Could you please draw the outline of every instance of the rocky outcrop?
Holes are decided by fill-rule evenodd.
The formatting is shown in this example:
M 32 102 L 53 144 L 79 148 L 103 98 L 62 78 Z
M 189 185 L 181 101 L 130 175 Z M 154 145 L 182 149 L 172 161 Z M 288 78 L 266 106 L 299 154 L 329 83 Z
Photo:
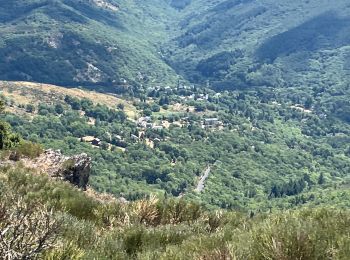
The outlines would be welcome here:
M 35 169 L 40 172 L 48 174 L 51 178 L 67 181 L 71 183 L 76 186 L 85 190 L 87 187 L 91 170 L 91 159 L 88 155 L 84 153 L 77 155 L 69 157 L 62 154 L 60 150 L 55 151 L 50 149 L 51 150 L 47 150 L 37 158 L 33 160 L 29 159 L 23 159 L 21 160 L 26 167 Z

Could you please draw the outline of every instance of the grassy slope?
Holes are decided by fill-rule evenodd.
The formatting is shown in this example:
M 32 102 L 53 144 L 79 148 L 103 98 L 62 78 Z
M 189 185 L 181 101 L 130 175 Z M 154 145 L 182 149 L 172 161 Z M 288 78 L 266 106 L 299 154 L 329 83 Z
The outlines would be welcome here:
M 134 106 L 129 102 L 125 100 L 112 95 L 104 94 L 96 92 L 73 88 L 68 89 L 66 88 L 54 85 L 33 83 L 29 82 L 10 82 L 0 81 L 1 92 L 0 93 L 8 97 L 18 104 L 31 104 L 38 105 L 39 103 L 43 103 L 50 104 L 56 100 L 63 100 L 66 95 L 67 95 L 81 99 L 82 98 L 86 98 L 92 101 L 96 104 L 102 104 L 115 109 L 118 104 L 123 104 L 126 113 L 130 119 L 134 119 L 138 112 Z

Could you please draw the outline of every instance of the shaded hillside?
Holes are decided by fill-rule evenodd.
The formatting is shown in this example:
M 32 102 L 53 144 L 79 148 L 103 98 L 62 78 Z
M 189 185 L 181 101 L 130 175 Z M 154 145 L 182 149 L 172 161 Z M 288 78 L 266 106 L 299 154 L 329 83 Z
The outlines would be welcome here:
M 349 54 L 350 44 L 350 27 L 349 4 L 345 1 L 337 1 L 331 4 L 324 0 L 298 1 L 273 1 L 269 0 L 257 1 L 252 0 L 220 1 L 209 1 L 205 2 L 197 0 L 192 2 L 181 14 L 178 33 L 168 45 L 167 52 L 168 61 L 178 72 L 194 82 L 205 82 L 208 78 L 215 87 L 222 89 L 256 86 L 273 86 L 277 87 L 302 85 L 309 86 L 340 84 L 346 83 L 346 58 Z
M 350 23 L 350 17 L 341 17 L 335 12 L 326 12 L 292 29 L 272 37 L 265 42 L 258 48 L 257 53 L 258 59 L 262 61 L 266 60 L 272 62 L 279 57 L 287 56 L 299 52 L 314 52 L 323 50 L 339 48 L 350 45 L 350 31 L 349 27 Z
M 164 14 L 156 14 L 152 6 L 156 5 L 158 10 L 162 8 L 162 1 L 149 1 L 137 3 L 136 1 L 102 1 L 92 0 L 88 1 L 62 0 L 55 1 L 37 0 L 23 1 L 18 0 L 14 1 L 1 1 L 0 8 L 0 31 L 3 37 L 0 41 L 0 55 L 2 63 L 0 70 L 1 78 L 9 80 L 24 80 L 73 86 L 80 85 L 92 86 L 97 85 L 108 86 L 109 91 L 123 91 L 120 85 L 126 86 L 132 83 L 145 84 L 161 80 L 172 82 L 175 74 L 163 61 L 158 52 L 159 44 L 165 37 L 163 18 Z

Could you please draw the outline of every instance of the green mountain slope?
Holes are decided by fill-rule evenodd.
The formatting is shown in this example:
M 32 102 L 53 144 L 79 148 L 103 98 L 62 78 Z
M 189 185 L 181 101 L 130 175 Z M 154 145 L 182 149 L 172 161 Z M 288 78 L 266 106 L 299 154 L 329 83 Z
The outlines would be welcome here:
M 122 91 L 125 86 L 132 85 L 139 89 L 141 85 L 173 85 L 177 80 L 177 73 L 192 83 L 202 84 L 208 80 L 218 89 L 256 86 L 304 86 L 330 85 L 346 83 L 349 75 L 350 39 L 350 7 L 346 0 L 340 0 L 330 4 L 328 0 L 293 1 L 253 0 L 221 0 L 217 1 L 189 0 L 147 0 L 143 1 L 109 0 L 91 0 L 87 1 L 69 0 L 35 0 L 25 1 L 18 0 L 9 2 L 1 0 L 0 15 L 0 31 L 3 37 L 0 41 L 1 79 L 10 80 L 25 80 L 66 85 L 104 86 L 103 90 L 114 91 Z
M 337 1 L 333 3 L 323 0 L 299 1 L 279 1 L 265 0 L 261 1 L 247 0 L 212 1 L 195 1 L 183 11 L 181 20 L 178 24 L 180 28 L 177 35 L 170 43 L 167 50 L 169 62 L 182 74 L 192 81 L 203 81 L 210 79 L 216 87 L 226 88 L 269 85 L 274 86 L 303 85 L 307 86 L 341 84 L 346 82 L 349 75 L 350 30 L 349 1 Z
M 2 63 L 0 70 L 2 79 L 13 80 L 25 80 L 66 85 L 104 85 L 110 88 L 137 82 L 143 84 L 150 82 L 164 81 L 173 82 L 175 77 L 173 70 L 164 63 L 158 51 L 159 45 L 166 37 L 166 33 L 163 22 L 165 14 L 153 11 L 153 6 L 157 6 L 157 10 L 161 10 L 163 5 L 162 1 L 108 1 L 92 0 L 88 1 L 62 0 L 55 1 L 39 0 L 23 1 L 18 0 L 14 1 L 0 1 L 0 30 L 2 37 L 0 41 L 0 55 Z

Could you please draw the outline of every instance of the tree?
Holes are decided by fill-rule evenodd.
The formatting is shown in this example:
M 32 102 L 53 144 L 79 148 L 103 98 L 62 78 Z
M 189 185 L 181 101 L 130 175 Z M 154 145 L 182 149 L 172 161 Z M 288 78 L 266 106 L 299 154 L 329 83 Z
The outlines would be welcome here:
M 11 132 L 11 128 L 10 125 L 5 122 L 1 121 L 0 122 L 0 150 L 5 149 L 7 149 L 13 147 L 19 143 L 20 142 L 20 138 L 18 134 L 15 134 Z M 0 113 L 2 113 L 5 109 L 5 105 L 3 101 L 1 99 L 0 102 Z
M 152 115 L 152 111 L 149 109 L 147 108 L 143 110 L 143 115 L 146 116 L 151 116 Z
M 63 104 L 56 104 L 55 108 L 55 112 L 58 114 L 63 114 L 64 113 L 64 109 L 62 105 Z
M 120 103 L 117 105 L 117 108 L 120 110 L 124 110 L 125 107 L 124 104 Z
M 195 105 L 195 109 L 197 112 L 201 112 L 206 110 L 206 105 L 202 103 L 196 103 Z
M 318 184 L 321 185 L 325 183 L 325 178 L 323 173 L 321 172 L 318 179 Z
M 5 109 L 5 104 L 3 100 L 0 100 L 0 113 L 2 113 Z
M 152 111 L 155 112 L 159 112 L 160 110 L 160 106 L 156 104 L 153 104 L 151 108 Z
M 31 113 L 33 113 L 35 111 L 35 107 L 31 104 L 27 104 L 26 107 L 26 112 Z
M 310 109 L 312 107 L 313 101 L 311 97 L 307 97 L 306 101 L 305 101 L 304 105 L 306 109 Z

